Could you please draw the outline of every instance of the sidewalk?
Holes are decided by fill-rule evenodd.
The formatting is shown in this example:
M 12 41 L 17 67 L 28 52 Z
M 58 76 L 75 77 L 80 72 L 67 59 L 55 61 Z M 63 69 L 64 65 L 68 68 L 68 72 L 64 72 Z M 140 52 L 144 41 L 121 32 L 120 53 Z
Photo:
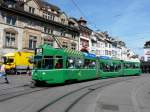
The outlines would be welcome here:
M 141 78 L 131 80 L 115 84 L 111 86 L 109 86 L 105 88 L 101 91 L 96 104 L 95 112 L 150 112 L 150 73 L 149 76 L 141 76 Z
M 24 86 L 29 85 L 31 80 L 31 76 L 27 75 L 8 75 L 8 79 L 10 83 L 8 84 L 5 83 L 5 80 L 2 76 L 0 79 L 0 90 L 3 89 L 5 89 L 14 87 L 18 86 L 16 87 L 20 86 Z

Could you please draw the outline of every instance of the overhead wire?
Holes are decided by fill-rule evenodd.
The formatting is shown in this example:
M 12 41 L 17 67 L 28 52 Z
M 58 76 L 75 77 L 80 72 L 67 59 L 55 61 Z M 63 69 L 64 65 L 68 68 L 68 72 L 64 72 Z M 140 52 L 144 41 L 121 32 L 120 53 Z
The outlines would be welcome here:
M 81 16 L 84 16 L 82 17 L 88 20 L 88 22 L 88 24 L 92 26 L 97 30 L 100 30 L 98 26 L 97 28 L 97 25 L 94 23 L 90 21 L 89 21 L 84 13 L 78 5 L 74 0 L 71 0 L 73 4 L 78 10 L 80 12 Z

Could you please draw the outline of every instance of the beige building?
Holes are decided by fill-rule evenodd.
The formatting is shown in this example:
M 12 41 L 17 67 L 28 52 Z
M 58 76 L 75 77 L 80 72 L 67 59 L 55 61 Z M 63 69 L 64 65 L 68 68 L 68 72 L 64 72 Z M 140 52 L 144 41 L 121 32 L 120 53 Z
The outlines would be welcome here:
M 87 52 L 91 51 L 91 49 L 90 44 L 91 44 L 90 40 L 92 32 L 92 28 L 91 30 L 87 25 L 87 21 L 85 20 L 81 17 L 78 21 L 79 28 L 80 30 L 79 45 L 79 50 L 82 51 L 87 51 Z
M 0 6 L 0 54 L 3 54 L 2 55 L 6 53 L 24 49 L 28 50 L 32 50 L 39 46 L 41 44 L 46 43 L 51 45 L 54 47 L 58 47 L 57 43 L 55 42 L 53 36 L 51 35 L 55 35 L 61 43 L 63 47 L 78 50 L 79 29 L 78 24 L 77 22 L 70 18 L 56 6 L 53 5 L 46 2 L 41 2 L 38 0 L 6 0 L 8 1 L 2 3 Z
M 125 43 L 122 41 L 117 39 L 110 36 L 109 36 L 107 32 L 92 32 L 92 34 L 90 40 L 90 49 L 91 47 L 90 53 L 96 54 L 98 56 L 106 56 L 114 59 L 129 60 L 129 52 L 128 48 L 127 48 Z

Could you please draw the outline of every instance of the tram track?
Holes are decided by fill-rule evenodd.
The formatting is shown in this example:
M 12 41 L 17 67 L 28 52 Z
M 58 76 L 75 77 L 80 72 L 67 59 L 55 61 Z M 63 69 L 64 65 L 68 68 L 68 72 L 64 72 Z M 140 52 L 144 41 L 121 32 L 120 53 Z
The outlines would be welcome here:
M 0 89 L 2 91 L 4 91 L 17 88 L 21 88 L 31 86 L 28 84 L 22 84 L 24 85 L 15 86 L 2 89 Z
M 69 96 L 79 93 L 77 92 L 81 92 L 81 94 L 76 98 L 72 101 L 69 102 L 72 102 L 68 105 L 66 105 L 68 106 L 63 108 L 65 109 L 61 109 L 61 112 L 70 112 L 71 109 L 83 98 L 92 92 L 98 89 L 108 86 L 112 84 L 118 83 L 122 81 L 125 81 L 133 79 L 133 77 L 128 77 L 126 78 L 128 79 L 115 79 L 111 81 L 100 82 L 95 84 L 93 84 L 86 86 L 83 87 L 69 92 L 51 101 L 47 104 L 41 108 L 36 111 L 37 112 L 44 112 L 48 109 L 50 109 L 55 105 L 56 108 L 57 102 L 59 104 L 61 104 L 60 101 L 65 102 L 61 100 L 66 99 L 68 100 L 67 97 L 71 97 Z M 134 77 L 134 78 L 138 78 L 136 77 Z M 57 106 L 57 107 L 61 107 L 59 106 Z M 60 111 L 55 111 L 58 112 Z M 83 90 L 83 94 L 82 92 Z
M 11 99 L 25 95 L 26 95 L 36 92 L 48 89 L 51 89 L 49 87 L 39 88 L 32 88 L 28 87 L 30 88 L 18 91 L 15 91 L 6 93 L 0 94 L 0 103 Z

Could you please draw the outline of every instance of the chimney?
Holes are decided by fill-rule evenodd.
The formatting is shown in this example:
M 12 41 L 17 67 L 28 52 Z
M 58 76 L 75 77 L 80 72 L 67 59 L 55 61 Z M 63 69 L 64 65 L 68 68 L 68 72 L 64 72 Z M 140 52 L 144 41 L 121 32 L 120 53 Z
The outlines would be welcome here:
M 78 21 L 79 24 L 85 26 L 86 26 L 87 22 L 87 21 L 82 18 L 84 17 L 80 17 L 80 19 Z

